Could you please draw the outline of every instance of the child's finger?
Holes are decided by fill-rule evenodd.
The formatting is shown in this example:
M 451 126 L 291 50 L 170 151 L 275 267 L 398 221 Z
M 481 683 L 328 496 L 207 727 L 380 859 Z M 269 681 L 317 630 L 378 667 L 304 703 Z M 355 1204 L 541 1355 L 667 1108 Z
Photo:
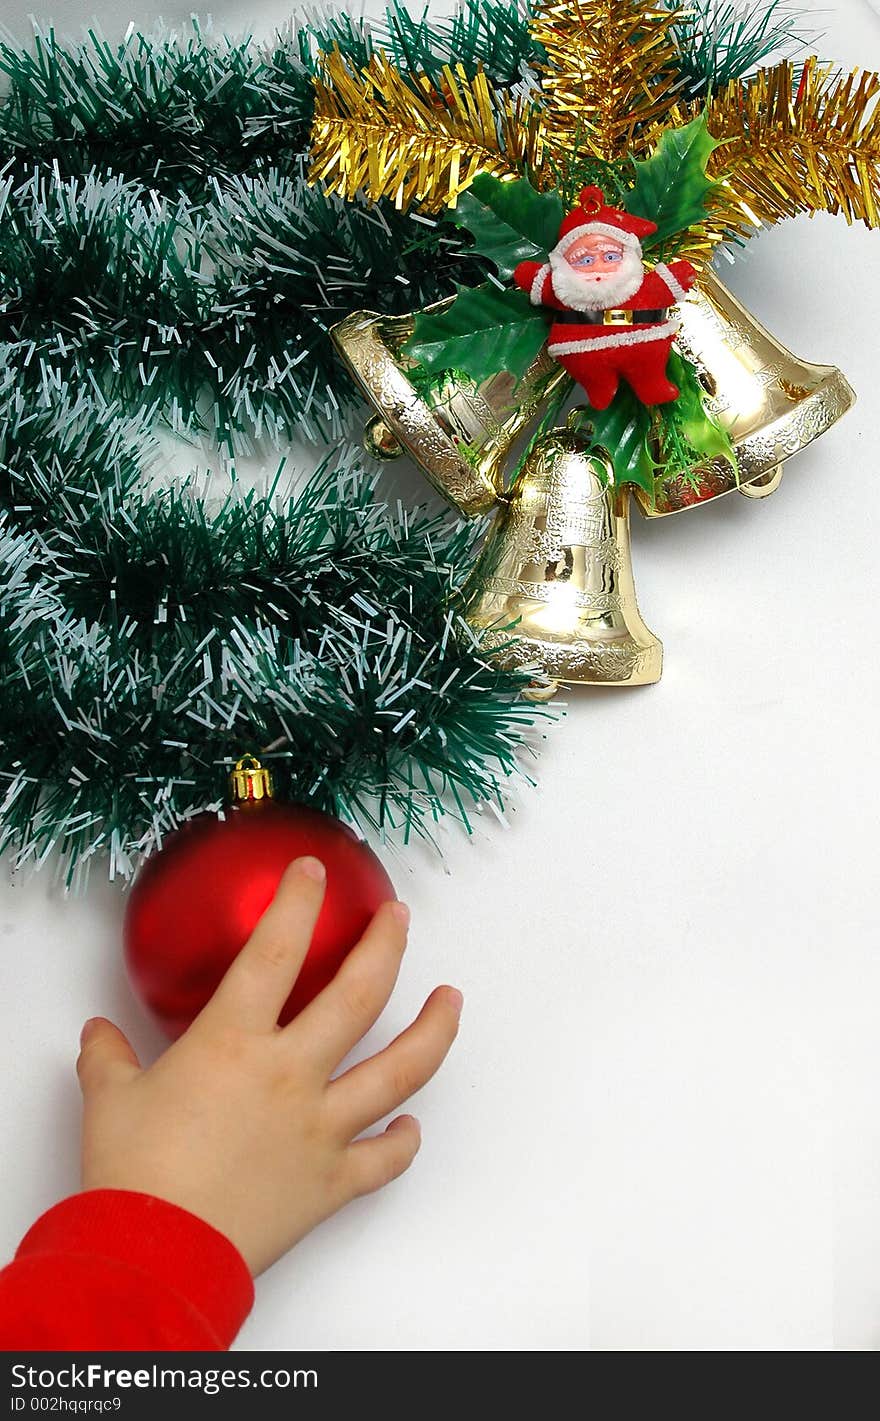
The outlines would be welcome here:
M 418 1122 L 412 1115 L 402 1115 L 393 1120 L 381 1135 L 354 1143 L 348 1148 L 346 1158 L 346 1177 L 353 1197 L 376 1191 L 400 1176 L 409 1168 L 419 1150 L 421 1139 L 421 1130 Z
M 122 1031 L 104 1017 L 90 1018 L 82 1028 L 80 1050 L 76 1065 L 80 1085 L 84 1096 L 111 1079 L 126 1079 L 138 1074 L 141 1068 L 136 1054 Z
M 351 1138 L 402 1104 L 426 1084 L 440 1067 L 457 1035 L 462 1001 L 461 993 L 450 987 L 438 987 L 429 997 L 415 1021 L 380 1053 L 352 1068 L 329 1085 L 327 1103 L 336 1127 L 345 1138 Z
M 377 1020 L 388 1001 L 395 984 L 406 945 L 409 914 L 404 904 L 392 900 L 380 907 L 360 941 L 346 958 L 333 980 L 295 1019 L 285 1030 L 288 1037 L 326 1079 L 345 1056 Z
M 326 874 L 323 865 L 315 858 L 305 857 L 293 861 L 286 869 L 271 903 L 260 919 L 250 938 L 230 967 L 201 1016 L 214 1020 L 225 1019 L 254 1030 L 272 1030 L 294 984 L 308 950 L 324 897 Z

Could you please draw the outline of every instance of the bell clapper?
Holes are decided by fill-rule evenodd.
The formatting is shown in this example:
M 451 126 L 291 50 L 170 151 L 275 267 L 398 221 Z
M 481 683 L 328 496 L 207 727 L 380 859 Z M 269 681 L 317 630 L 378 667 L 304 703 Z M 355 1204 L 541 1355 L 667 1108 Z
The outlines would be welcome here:
M 521 693 L 522 698 L 530 703 L 541 704 L 549 703 L 558 693 L 560 686 L 559 680 L 550 679 L 531 682 Z
M 780 464 L 767 471 L 757 479 L 739 486 L 739 493 L 751 499 L 763 499 L 777 490 L 780 485 L 783 474 L 783 466 Z
M 404 449 L 381 415 L 377 414 L 367 424 L 364 431 L 363 440 L 364 447 L 369 454 L 382 461 L 392 461 L 402 457 Z

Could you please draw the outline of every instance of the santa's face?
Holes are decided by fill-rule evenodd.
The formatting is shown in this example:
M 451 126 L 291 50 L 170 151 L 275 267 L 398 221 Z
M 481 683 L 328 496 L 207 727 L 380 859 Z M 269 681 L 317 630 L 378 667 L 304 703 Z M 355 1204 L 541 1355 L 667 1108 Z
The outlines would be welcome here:
M 577 238 L 565 251 L 565 259 L 572 268 L 582 273 L 592 282 L 601 281 L 612 275 L 622 260 L 625 248 L 623 243 L 603 234 L 589 233 Z
M 551 277 L 554 294 L 574 310 L 608 309 L 628 300 L 640 287 L 645 274 L 638 242 L 626 243 L 604 233 L 587 232 L 566 243 L 565 239 L 550 253 Z

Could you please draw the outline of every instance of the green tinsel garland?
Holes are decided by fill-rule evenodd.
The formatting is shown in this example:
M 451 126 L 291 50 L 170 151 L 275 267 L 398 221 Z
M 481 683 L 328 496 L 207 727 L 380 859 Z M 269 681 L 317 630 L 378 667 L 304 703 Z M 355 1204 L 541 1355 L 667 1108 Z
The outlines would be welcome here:
M 407 838 L 450 810 L 469 827 L 469 815 L 487 799 L 501 810 L 504 782 L 522 774 L 518 761 L 537 713 L 518 697 L 527 678 L 499 671 L 485 656 L 453 607 L 458 571 L 468 562 L 472 533 L 443 519 L 388 508 L 374 499 L 374 485 L 349 458 L 319 473 L 297 495 L 232 493 L 214 510 L 195 484 L 149 490 L 145 460 L 155 455 L 143 422 L 88 395 L 25 401 L 11 370 L 0 386 L 0 568 L 0 743 L 3 755 L 0 848 L 14 848 L 20 861 L 38 861 L 58 848 L 71 880 L 98 854 L 109 855 L 111 875 L 126 875 L 181 819 L 224 800 L 225 770 L 244 747 L 268 747 L 281 795 L 309 800 L 347 819 Z
M 39 31 L 29 51 L 0 43 L 0 489 L 0 848 L 37 863 L 56 850 L 68 880 L 83 879 L 98 856 L 123 878 L 184 818 L 223 801 L 226 767 L 243 749 L 268 749 L 282 795 L 309 799 L 361 825 L 409 837 L 450 811 L 465 824 L 482 803 L 502 807 L 539 711 L 519 699 L 528 675 L 498 670 L 454 611 L 458 573 L 468 564 L 473 534 L 444 520 L 384 507 L 354 457 L 340 455 L 299 493 L 230 494 L 218 508 L 194 480 L 172 489 L 153 486 L 157 418 L 180 430 L 203 429 L 232 449 L 262 438 L 337 438 L 355 397 L 326 337 L 329 325 L 355 306 L 407 312 L 484 276 L 461 234 L 440 223 L 335 201 L 304 183 L 315 52 L 330 43 L 363 62 L 378 42 L 400 60 L 435 73 L 448 60 L 486 69 L 498 84 L 532 84 L 540 57 L 529 35 L 526 9 L 497 0 L 468 0 L 457 17 L 434 25 L 395 4 L 377 31 L 344 17 L 293 25 L 267 45 L 164 32 L 111 45 L 96 35 L 74 49 Z M 771 28 L 719 29 L 715 0 L 702 0 L 682 41 L 694 90 L 779 44 Z

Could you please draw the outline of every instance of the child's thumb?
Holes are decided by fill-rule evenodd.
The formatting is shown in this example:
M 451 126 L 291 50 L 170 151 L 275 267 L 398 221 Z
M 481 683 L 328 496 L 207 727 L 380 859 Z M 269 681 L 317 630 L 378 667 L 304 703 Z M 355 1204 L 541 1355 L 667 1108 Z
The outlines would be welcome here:
M 140 1070 L 140 1064 L 134 1050 L 121 1030 L 105 1018 L 95 1017 L 86 1021 L 81 1033 L 77 1072 L 82 1090 L 86 1094 L 109 1079 L 136 1075 Z

